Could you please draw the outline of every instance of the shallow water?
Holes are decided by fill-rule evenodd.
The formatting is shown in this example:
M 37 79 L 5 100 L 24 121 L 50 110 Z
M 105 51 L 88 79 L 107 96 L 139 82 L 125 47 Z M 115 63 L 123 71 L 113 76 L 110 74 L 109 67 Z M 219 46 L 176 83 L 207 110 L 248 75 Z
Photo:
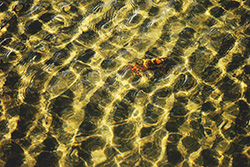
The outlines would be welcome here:
M 250 1 L 182 0 L 114 0 L 96 1 L 92 0 L 66 1 L 55 0 L 52 2 L 40 0 L 12 1 L 0 1 L 1 36 L 0 41 L 0 95 L 1 99 L 0 136 L 0 166 L 70 166 L 120 166 L 125 167 L 138 166 L 142 167 L 153 166 L 165 167 L 170 166 L 250 166 L 250 128 L 249 124 L 250 82 L 250 21 Z M 159 67 L 136 73 L 131 70 L 136 61 L 166 57 Z

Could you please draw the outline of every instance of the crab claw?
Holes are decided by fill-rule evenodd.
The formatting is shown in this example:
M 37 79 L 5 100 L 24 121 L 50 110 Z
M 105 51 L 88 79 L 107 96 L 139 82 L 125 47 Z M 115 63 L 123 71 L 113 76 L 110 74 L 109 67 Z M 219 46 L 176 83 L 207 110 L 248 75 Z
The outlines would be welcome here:
M 137 72 L 138 70 L 139 69 L 135 66 L 132 66 L 131 70 Z

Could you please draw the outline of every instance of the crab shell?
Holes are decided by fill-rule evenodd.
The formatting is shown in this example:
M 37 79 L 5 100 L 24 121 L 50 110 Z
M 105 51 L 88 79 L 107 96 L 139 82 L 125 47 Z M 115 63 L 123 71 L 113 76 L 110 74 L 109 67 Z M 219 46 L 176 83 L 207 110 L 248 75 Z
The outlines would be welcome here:
M 134 66 L 132 66 L 131 70 L 135 72 L 135 74 L 139 73 L 140 76 L 140 72 L 143 72 L 149 69 L 153 69 L 156 68 L 161 67 L 162 64 L 161 64 L 165 59 L 166 61 L 166 57 L 162 58 L 157 58 L 151 59 L 141 60 L 137 60 Z

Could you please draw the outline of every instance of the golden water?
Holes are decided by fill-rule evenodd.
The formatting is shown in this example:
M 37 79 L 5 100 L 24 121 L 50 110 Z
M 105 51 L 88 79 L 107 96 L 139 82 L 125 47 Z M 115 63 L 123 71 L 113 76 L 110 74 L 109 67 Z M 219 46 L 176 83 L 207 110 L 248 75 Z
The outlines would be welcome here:
M 16 1 L 3 1 L 0 10 L 1 25 L 0 72 L 1 115 L 0 120 L 0 166 L 59 166 L 63 167 L 100 166 L 142 167 L 153 166 L 165 167 L 170 166 L 249 166 L 250 148 L 249 104 L 250 100 L 250 74 L 249 1 L 188 0 L 113 0 L 97 1 L 91 0 L 65 1 L 55 0 L 51 1 L 37 0 L 27 2 Z M 168 57 L 167 61 L 163 63 L 163 67 L 145 71 L 140 77 L 127 67 L 132 65 L 139 59 L 151 59 L 157 57 Z M 162 71 L 167 68 L 167 74 Z

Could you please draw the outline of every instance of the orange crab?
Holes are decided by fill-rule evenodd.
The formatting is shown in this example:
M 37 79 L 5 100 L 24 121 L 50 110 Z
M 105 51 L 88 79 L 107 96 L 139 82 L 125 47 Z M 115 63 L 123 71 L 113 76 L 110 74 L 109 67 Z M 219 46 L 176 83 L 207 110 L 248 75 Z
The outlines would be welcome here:
M 139 76 L 141 76 L 141 72 L 143 72 L 147 70 L 151 70 L 155 68 L 158 68 L 162 66 L 162 62 L 167 59 L 167 57 L 163 57 L 161 58 L 157 58 L 142 60 L 144 59 L 138 60 L 136 62 L 134 66 L 133 64 L 131 70 L 135 72 L 135 74 L 139 73 Z

